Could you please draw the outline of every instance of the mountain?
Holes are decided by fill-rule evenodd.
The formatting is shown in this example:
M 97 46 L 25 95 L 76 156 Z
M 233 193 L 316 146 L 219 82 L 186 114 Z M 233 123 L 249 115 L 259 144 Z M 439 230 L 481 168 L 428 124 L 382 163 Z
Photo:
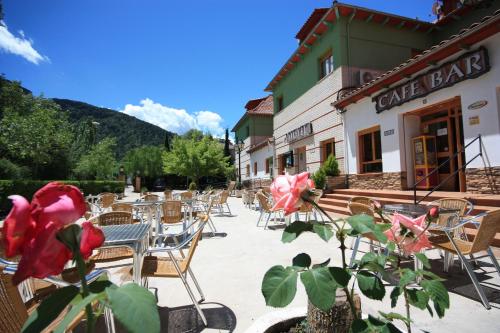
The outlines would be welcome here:
M 95 122 L 99 123 L 97 130 L 97 142 L 106 137 L 115 137 L 117 141 L 116 151 L 118 159 L 122 158 L 128 150 L 145 145 L 163 145 L 165 141 L 165 137 L 167 132 L 171 139 L 175 134 L 167 131 L 159 127 L 143 121 L 131 116 L 110 109 L 97 107 L 93 105 L 82 102 L 72 100 L 55 98 L 51 99 L 60 106 L 62 110 L 68 111 L 70 123 L 77 123 L 81 120 L 88 118 Z

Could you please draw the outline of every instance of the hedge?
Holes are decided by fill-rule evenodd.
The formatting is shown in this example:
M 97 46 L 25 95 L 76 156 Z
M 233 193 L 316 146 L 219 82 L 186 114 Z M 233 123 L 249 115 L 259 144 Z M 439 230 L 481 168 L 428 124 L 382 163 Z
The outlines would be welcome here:
M 4 215 L 11 209 L 11 203 L 7 196 L 15 194 L 21 195 L 30 200 L 35 192 L 49 182 L 48 180 L 0 180 L 0 216 Z M 104 192 L 123 193 L 125 188 L 125 183 L 121 181 L 86 181 L 66 180 L 62 180 L 63 183 L 76 186 L 86 195 L 92 194 L 93 195 Z

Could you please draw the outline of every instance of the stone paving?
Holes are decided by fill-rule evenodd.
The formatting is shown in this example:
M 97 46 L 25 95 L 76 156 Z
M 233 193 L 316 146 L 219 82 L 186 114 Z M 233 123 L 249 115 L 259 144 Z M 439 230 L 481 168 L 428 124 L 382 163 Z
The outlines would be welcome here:
M 163 332 L 244 332 L 256 322 L 258 318 L 277 310 L 266 306 L 260 290 L 263 275 L 273 264 L 289 265 L 293 257 L 302 252 L 308 252 L 316 263 L 331 258 L 331 264 L 340 265 L 340 254 L 336 240 L 326 243 L 313 234 L 304 234 L 290 244 L 280 243 L 282 228 L 278 227 L 266 230 L 255 225 L 260 212 L 243 206 L 241 199 L 230 197 L 229 202 L 232 212 L 231 216 L 219 216 L 215 213 L 212 218 L 217 228 L 218 234 L 212 238 L 207 231 L 197 249 L 191 266 L 205 294 L 206 300 L 201 306 L 208 320 L 208 327 L 204 327 L 199 319 L 187 293 L 179 279 L 150 279 L 149 288 L 157 288 Z M 486 310 L 481 303 L 465 271 L 461 271 L 460 266 L 456 263 L 451 276 L 441 273 L 442 262 L 439 258 L 437 251 L 429 251 L 428 255 L 433 259 L 433 271 L 440 274 L 448 280 L 446 284 L 450 292 L 451 308 L 443 319 L 431 318 L 427 311 L 413 310 L 413 319 L 417 328 L 433 332 L 500 332 L 500 278 L 486 258 L 481 264 L 485 272 L 481 271 L 479 278 L 487 292 L 488 298 L 492 304 L 492 310 Z M 383 303 L 370 300 L 362 296 L 362 313 L 376 314 L 379 310 L 387 312 L 391 310 L 387 294 Z M 306 307 L 307 301 L 305 291 L 299 282 L 297 295 L 288 308 L 295 310 Z M 130 267 L 112 269 L 114 281 L 120 283 L 130 280 Z M 396 310 L 403 313 L 401 301 Z M 129 194 L 125 200 L 134 199 L 133 195 Z

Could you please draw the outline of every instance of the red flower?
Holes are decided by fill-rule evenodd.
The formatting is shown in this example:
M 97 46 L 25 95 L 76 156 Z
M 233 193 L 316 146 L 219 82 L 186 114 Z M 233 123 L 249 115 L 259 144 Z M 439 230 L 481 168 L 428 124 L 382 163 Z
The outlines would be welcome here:
M 429 215 L 430 218 L 437 218 L 439 215 L 439 208 L 435 206 L 433 206 L 429 211 L 428 215 Z
M 51 182 L 36 192 L 30 206 L 27 200 L 19 196 L 12 196 L 13 207 L 6 220 L 2 229 L 3 241 L 7 258 L 20 253 L 22 256 L 15 274 L 12 281 L 17 284 L 30 277 L 43 278 L 61 273 L 68 260 L 72 258 L 72 253 L 65 245 L 57 240 L 56 235 L 64 226 L 75 222 L 85 213 L 86 207 L 83 195 L 77 187 Z M 97 231 L 85 227 L 82 237 L 86 242 L 81 242 L 86 254 L 95 244 L 102 245 L 96 241 Z
M 80 245 L 80 251 L 84 259 L 88 259 L 92 253 L 93 249 L 100 247 L 104 242 L 105 238 L 103 233 L 101 229 L 95 227 L 92 223 L 87 221 L 82 224 L 82 231 Z
M 275 179 L 271 186 L 271 190 L 275 203 L 273 209 L 283 209 L 286 216 L 298 210 L 303 202 L 301 197 L 303 192 L 312 188 L 314 188 L 314 182 L 309 179 L 309 172 L 304 172 L 297 175 L 291 176 L 287 174 L 279 176 Z
M 30 204 L 23 196 L 13 195 L 8 198 L 12 200 L 13 206 L 3 225 L 2 235 L 3 239 L 3 243 L 5 250 L 5 255 L 8 257 L 12 257 L 21 253 L 23 244 L 25 243 L 26 239 L 31 239 L 35 230 L 35 222 L 32 218 L 30 212 Z

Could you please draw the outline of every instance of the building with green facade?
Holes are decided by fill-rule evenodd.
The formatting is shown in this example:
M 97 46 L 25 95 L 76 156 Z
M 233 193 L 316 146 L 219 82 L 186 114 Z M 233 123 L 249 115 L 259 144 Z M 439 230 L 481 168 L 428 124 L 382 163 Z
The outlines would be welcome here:
M 263 98 L 248 101 L 245 107 L 246 111 L 231 131 L 234 132 L 237 145 L 235 160 L 235 165 L 237 169 L 237 179 L 241 174 L 241 179 L 244 185 L 251 187 L 268 186 L 272 177 L 274 156 L 272 143 L 273 129 L 273 97 L 270 95 Z

